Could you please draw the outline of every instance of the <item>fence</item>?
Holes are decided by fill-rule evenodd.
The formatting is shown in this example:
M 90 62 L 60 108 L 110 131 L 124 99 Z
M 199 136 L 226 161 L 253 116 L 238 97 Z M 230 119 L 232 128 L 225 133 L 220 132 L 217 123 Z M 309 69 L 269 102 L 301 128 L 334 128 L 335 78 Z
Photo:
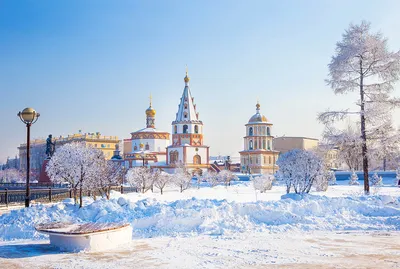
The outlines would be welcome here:
M 56 183 L 29 183 L 29 185 L 31 189 L 38 188 L 64 188 L 68 187 L 64 184 Z M 8 190 L 13 189 L 25 189 L 26 185 L 26 183 L 0 183 L 0 189 L 3 189 L 7 188 Z
M 60 201 L 67 198 L 73 198 L 74 196 L 73 189 L 67 188 L 49 188 L 45 189 L 30 189 L 30 200 L 44 203 Z M 21 204 L 25 202 L 25 197 L 26 193 L 25 190 L 10 190 L 6 189 L 4 190 L 0 190 L 0 205 L 7 206 L 10 204 Z M 117 186 L 113 186 L 110 190 L 120 191 L 121 193 L 125 193 L 136 192 L 137 190 L 136 188 L 128 187 Z M 98 196 L 102 196 L 99 190 L 89 191 L 83 191 L 83 196 L 91 196 L 95 195 Z

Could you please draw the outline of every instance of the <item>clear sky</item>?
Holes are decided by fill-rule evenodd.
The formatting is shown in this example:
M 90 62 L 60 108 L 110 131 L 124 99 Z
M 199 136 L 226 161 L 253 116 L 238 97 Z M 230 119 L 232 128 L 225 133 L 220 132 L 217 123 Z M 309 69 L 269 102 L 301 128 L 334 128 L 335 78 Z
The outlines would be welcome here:
M 345 108 L 353 105 L 356 96 L 337 96 L 323 83 L 328 72 L 327 65 L 342 34 L 351 22 L 358 23 L 363 19 L 371 21 L 374 29 L 382 31 L 389 39 L 390 48 L 400 49 L 400 1 L 368 1 L 364 0 L 346 1 L 297 1 L 214 1 L 102 1 L 96 0 L 34 1 L 0 0 L 0 162 L 17 154 L 17 146 L 26 140 L 26 129 L 15 114 L 26 107 L 34 107 L 42 115 L 31 131 L 33 138 L 73 134 L 79 130 L 129 138 L 131 132 L 144 127 L 149 94 L 153 94 L 153 105 L 157 111 L 155 127 L 170 132 L 184 86 L 185 65 L 188 65 L 192 91 L 200 117 L 204 124 L 205 143 L 210 146 L 210 155 L 237 155 L 243 145 L 244 125 L 255 112 L 256 100 L 260 101 L 262 113 L 274 124 L 273 135 L 321 137 L 323 126 L 316 121 L 316 114 L 328 108 Z

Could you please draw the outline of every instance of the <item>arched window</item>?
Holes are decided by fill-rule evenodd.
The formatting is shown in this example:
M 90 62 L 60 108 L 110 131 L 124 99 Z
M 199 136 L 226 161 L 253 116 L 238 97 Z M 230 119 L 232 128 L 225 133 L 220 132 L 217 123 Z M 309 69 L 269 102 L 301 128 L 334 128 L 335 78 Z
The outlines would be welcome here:
M 184 112 L 184 118 L 187 118 L 187 112 Z
M 200 155 L 196 154 L 193 158 L 193 163 L 196 164 L 201 164 L 201 159 Z
M 253 127 L 250 127 L 249 130 L 249 136 L 253 136 Z
M 179 156 L 177 151 L 171 151 L 169 155 L 170 155 L 170 163 L 171 163 L 173 164 L 178 162 L 178 158 Z
M 177 134 L 177 126 L 175 124 L 174 129 L 174 133 Z
M 271 135 L 270 132 L 270 127 L 267 127 L 267 135 L 270 136 Z
M 149 150 L 150 148 L 148 142 L 145 147 L 145 150 Z
M 270 150 L 271 149 L 270 142 L 268 139 L 268 150 Z
M 253 142 L 251 139 L 249 142 L 249 150 L 253 150 Z
M 194 130 L 197 135 L 198 133 L 198 125 L 195 125 Z
M 187 103 L 184 104 L 184 109 L 187 109 L 188 107 Z
M 267 141 L 263 140 L 263 149 L 266 149 L 266 142 Z
M 184 125 L 183 128 L 183 133 L 188 133 L 188 125 Z
M 254 149 L 258 149 L 258 144 L 257 140 L 255 140 L 254 145 Z

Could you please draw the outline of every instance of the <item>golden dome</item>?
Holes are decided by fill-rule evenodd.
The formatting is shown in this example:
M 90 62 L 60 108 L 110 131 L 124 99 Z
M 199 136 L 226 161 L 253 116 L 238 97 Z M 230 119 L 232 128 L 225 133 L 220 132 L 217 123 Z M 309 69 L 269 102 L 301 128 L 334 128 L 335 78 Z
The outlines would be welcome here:
M 148 117 L 154 117 L 156 115 L 156 111 L 150 104 L 150 106 L 146 111 L 147 118 Z
M 256 114 L 255 114 L 249 119 L 249 123 L 266 122 L 264 123 L 268 122 L 267 118 L 263 115 L 260 112 L 260 105 L 257 101 L 256 108 Z
M 190 77 L 188 75 L 188 69 L 186 66 L 186 76 L 184 78 L 184 82 L 187 83 L 190 81 Z

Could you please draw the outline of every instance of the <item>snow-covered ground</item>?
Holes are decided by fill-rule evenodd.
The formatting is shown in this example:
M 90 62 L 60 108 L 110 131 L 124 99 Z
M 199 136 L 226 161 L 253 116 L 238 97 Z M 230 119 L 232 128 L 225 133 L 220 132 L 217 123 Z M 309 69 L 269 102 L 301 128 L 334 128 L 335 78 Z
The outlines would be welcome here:
M 370 196 L 363 196 L 362 186 L 348 186 L 346 181 L 338 181 L 338 185 L 329 187 L 327 192 L 315 192 L 302 198 L 292 195 L 282 198 L 285 193 L 285 186 L 275 186 L 266 193 L 255 192 L 250 182 L 238 182 L 229 187 L 219 186 L 212 188 L 206 186 L 194 187 L 181 193 L 173 188 L 167 189 L 163 196 L 157 191 L 143 194 L 133 193 L 124 195 L 114 192 L 110 201 L 101 199 L 94 201 L 86 198 L 84 208 L 78 209 L 67 200 L 53 205 L 36 205 L 27 209 L 23 208 L 0 215 L 0 263 L 10 267 L 27 266 L 58 268 L 110 268 L 142 268 L 264 268 L 272 265 L 287 268 L 304 265 L 328 268 L 330 264 L 345 268 L 388 268 L 400 266 L 400 188 L 390 186 L 393 180 L 384 180 L 385 186 L 378 189 L 372 188 Z M 133 242 L 116 250 L 99 253 L 62 253 L 48 245 L 47 236 L 35 232 L 33 225 L 49 221 L 108 222 L 130 222 L 133 228 Z

